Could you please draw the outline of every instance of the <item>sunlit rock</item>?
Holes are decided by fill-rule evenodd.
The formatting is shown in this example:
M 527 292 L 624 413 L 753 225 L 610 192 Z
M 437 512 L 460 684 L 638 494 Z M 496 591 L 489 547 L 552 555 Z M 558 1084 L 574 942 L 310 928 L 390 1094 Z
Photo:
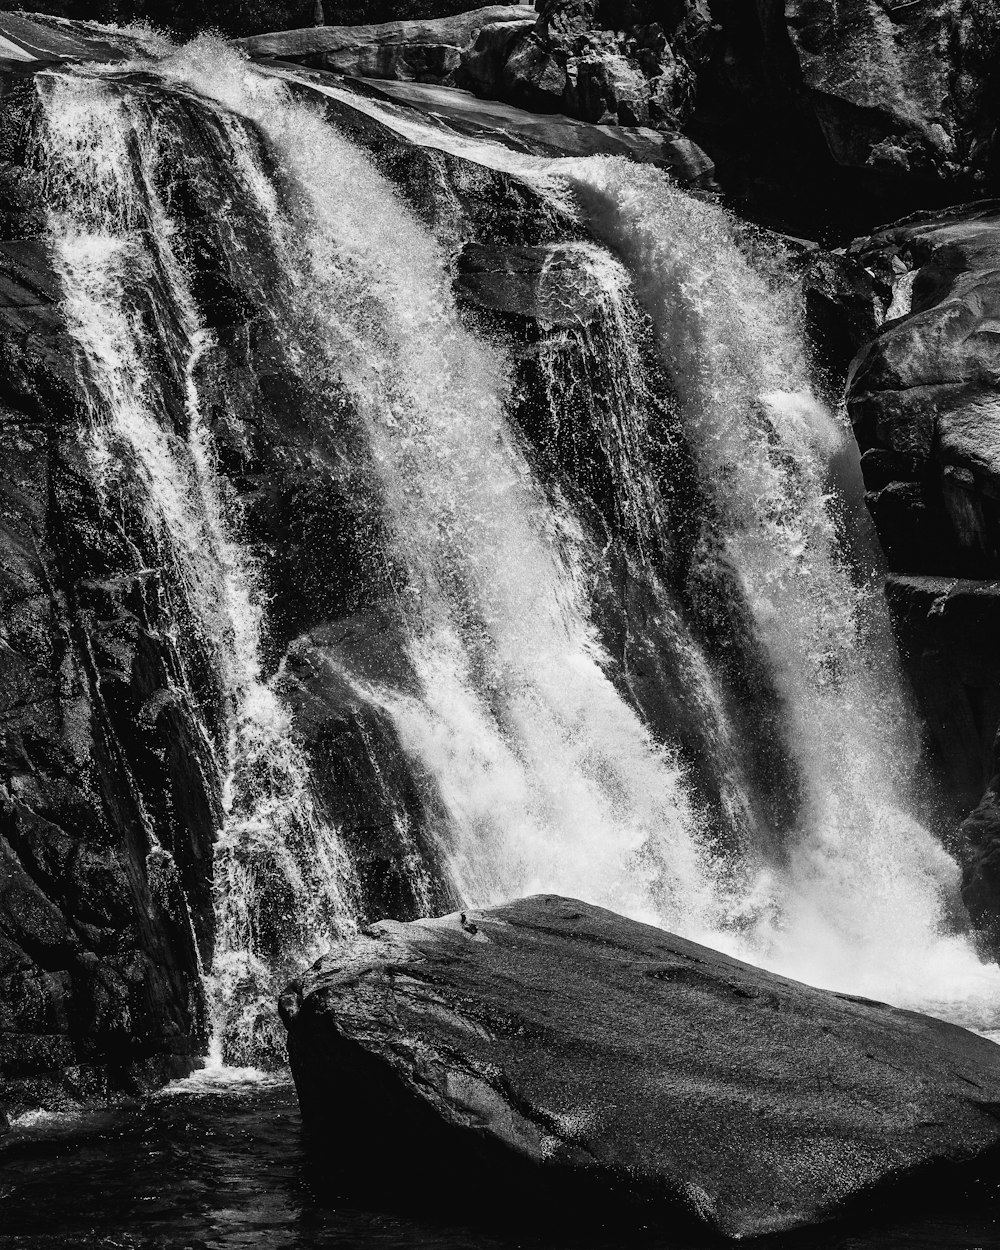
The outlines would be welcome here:
M 884 326 L 855 364 L 849 392 L 849 406 L 869 480 L 871 506 L 891 567 L 900 572 L 994 577 L 1000 570 L 1000 356 L 997 345 L 1000 316 L 1000 207 L 993 201 L 914 217 L 853 244 L 850 252 L 894 293 Z
M 254 57 L 275 57 L 351 75 L 438 82 L 448 81 L 461 64 L 464 54 L 472 49 L 483 27 L 511 24 L 522 29 L 529 29 L 532 21 L 518 5 L 497 5 L 443 18 L 348 27 L 324 26 L 247 37 L 236 42 Z
M 933 0 L 927 3 L 852 0 L 832 6 L 824 0 L 785 0 L 783 24 L 799 65 L 810 104 L 835 161 L 898 175 L 928 175 L 946 179 L 982 167 L 989 128 L 994 122 L 988 84 L 1000 30 L 995 6 L 988 0 Z M 775 35 L 772 56 L 780 54 Z

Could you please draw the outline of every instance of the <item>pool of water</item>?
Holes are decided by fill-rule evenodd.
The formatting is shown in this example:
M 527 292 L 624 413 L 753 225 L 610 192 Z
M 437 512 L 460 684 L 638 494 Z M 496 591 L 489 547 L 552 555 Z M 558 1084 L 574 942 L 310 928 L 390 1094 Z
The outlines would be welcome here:
M 336 1173 L 302 1134 L 293 1087 L 287 1079 L 248 1074 L 220 1079 L 202 1076 L 174 1085 L 137 1107 L 74 1117 L 37 1117 L 23 1121 L 14 1144 L 0 1161 L 0 1250 L 237 1250 L 316 1250 L 327 1247 L 361 1250 L 556 1250 L 692 1249 L 649 1230 L 622 1231 L 611 1225 L 580 1230 L 540 1229 L 530 1211 L 508 1212 L 504 1228 L 466 1211 L 459 1221 L 440 1203 L 415 1210 L 395 1202 L 391 1187 L 362 1204 L 339 1188 Z M 1000 1245 L 1000 1226 L 989 1208 L 873 1228 L 814 1233 L 795 1239 L 794 1250 L 881 1250 L 896 1246 L 922 1250 L 993 1250 Z M 385 1160 L 372 1158 L 372 1171 L 376 1179 Z

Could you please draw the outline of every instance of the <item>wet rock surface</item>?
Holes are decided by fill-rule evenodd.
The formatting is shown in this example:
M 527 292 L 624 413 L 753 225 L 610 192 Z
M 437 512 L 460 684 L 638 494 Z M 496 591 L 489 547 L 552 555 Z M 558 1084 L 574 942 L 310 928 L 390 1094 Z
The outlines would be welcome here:
M 912 216 L 852 243 L 845 261 L 863 267 L 884 322 L 852 363 L 847 390 L 848 409 L 860 449 L 867 502 L 891 571 L 887 594 L 901 648 L 939 763 L 963 869 L 963 897 L 990 950 L 1000 943 L 1000 877 L 995 866 L 1000 844 L 997 737 L 1000 720 L 1000 673 L 994 656 L 1000 567 L 1000 360 L 996 347 L 997 314 L 1000 309 L 1000 205 L 988 200 Z M 831 292 L 846 333 L 845 292 Z
M 283 34 L 243 41 L 253 55 L 278 56 L 351 74 L 452 85 L 537 113 L 563 115 L 602 126 L 645 127 L 685 137 L 707 151 L 732 202 L 771 225 L 816 237 L 863 229 L 906 212 L 915 200 L 927 204 L 954 202 L 989 184 L 996 168 L 998 114 L 992 85 L 1000 42 L 1000 16 L 988 0 L 954 0 L 888 5 L 878 0 L 854 0 L 834 7 L 819 0 L 784 0 L 780 3 L 690 0 L 665 6 L 614 0 L 544 0 L 533 19 L 516 6 L 481 9 L 458 18 Z
M 539 896 L 485 911 L 405 924 L 383 921 L 310 970 L 280 1001 L 302 1113 L 316 1140 L 348 1156 L 330 1165 L 353 1167 L 377 1151 L 381 1177 L 456 1169 L 488 1206 L 509 1202 L 522 1184 L 559 1202 L 574 1193 L 599 1206 L 616 1203 L 642 1211 L 642 1219 L 688 1220 L 732 1238 L 807 1225 L 853 1209 L 877 1210 L 904 1180 L 918 1181 L 925 1197 L 993 1160 L 999 1140 L 1000 1058 L 991 1042 L 928 1017 L 806 987 L 601 909 L 554 896 Z M 381 1148 L 391 1134 L 391 1157 Z
M 129 32 L 93 22 L 52 17 L 41 13 L 0 12 L 0 74 L 8 74 L 20 62 L 24 64 L 69 61 L 113 61 L 126 59 L 146 46 L 146 35 L 140 31 Z M 156 38 L 149 32 L 150 40 Z
M 914 688 L 957 815 L 955 845 L 962 868 L 962 897 L 988 951 L 1000 950 L 1000 716 L 1000 660 L 995 643 L 1000 627 L 1000 582 L 993 581 L 895 575 L 888 579 L 886 593 L 902 656 Z
M 540 156 L 573 156 L 616 155 L 665 168 L 684 186 L 711 189 L 715 188 L 714 167 L 706 154 L 688 138 L 677 132 L 643 126 L 596 125 L 558 114 L 538 114 L 496 101 L 479 99 L 464 90 L 435 84 L 391 82 L 369 79 L 351 86 L 386 100 L 395 101 L 419 111 L 422 118 L 463 134 L 485 138 L 516 150 Z
M 189 1071 L 203 1045 L 200 962 L 210 956 L 213 928 L 209 865 L 220 796 L 210 777 L 203 727 L 218 709 L 218 694 L 182 607 L 176 603 L 159 535 L 143 521 L 142 502 L 126 483 L 115 501 L 98 489 L 86 449 L 87 405 L 61 309 L 59 283 L 40 232 L 43 194 L 23 155 L 35 98 L 30 84 L 6 99 L 0 132 L 3 240 L 0 244 L 0 441 L 5 468 L 0 533 L 0 689 L 3 703 L 0 766 L 0 1117 L 39 1105 L 58 1106 L 135 1091 Z M 177 688 L 180 666 L 187 666 L 204 709 L 199 720 Z
M 898 572 L 990 577 L 1000 572 L 1000 405 L 1000 358 L 997 354 L 995 324 L 1000 305 L 1000 204 L 989 201 L 909 218 L 851 246 L 851 253 L 891 293 L 887 318 L 876 338 L 855 363 L 848 393 L 849 409 L 860 447 L 872 511 L 891 567 Z

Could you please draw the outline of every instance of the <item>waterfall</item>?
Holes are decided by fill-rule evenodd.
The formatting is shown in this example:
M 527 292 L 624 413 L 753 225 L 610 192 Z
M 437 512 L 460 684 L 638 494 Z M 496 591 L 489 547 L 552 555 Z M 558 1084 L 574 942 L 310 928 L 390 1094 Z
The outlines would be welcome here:
M 910 813 L 911 770 L 916 754 L 912 713 L 904 700 L 878 586 L 857 585 L 839 550 L 829 464 L 851 434 L 811 391 L 801 333 L 787 295 L 793 288 L 773 249 L 756 262 L 737 241 L 733 221 L 721 210 L 688 197 L 658 172 L 613 161 L 590 161 L 567 175 L 590 226 L 629 264 L 640 299 L 650 311 L 706 477 L 715 485 L 725 559 L 737 572 L 787 707 L 786 734 L 805 784 L 804 807 L 786 862 L 764 871 L 757 886 L 762 908 L 755 932 L 748 935 L 750 951 L 803 980 L 904 1000 L 964 999 L 985 976 L 960 939 L 946 936 L 945 909 L 958 890 L 958 870 L 939 843 Z
M 608 558 L 571 496 L 543 485 L 511 417 L 511 363 L 502 344 L 470 329 L 455 307 L 447 252 L 370 159 L 273 73 L 255 69 L 217 41 L 204 38 L 140 68 L 153 82 L 211 118 L 239 212 L 259 221 L 284 287 L 254 296 L 276 301 L 275 336 L 323 405 L 329 425 L 357 420 L 391 551 L 379 567 L 407 676 L 360 669 L 318 631 L 307 645 L 358 705 L 387 720 L 422 792 L 433 865 L 399 825 L 415 899 L 430 908 L 434 873 L 444 895 L 472 907 L 542 890 L 577 895 L 808 981 L 984 1024 L 995 1018 L 1000 980 L 947 925 L 959 870 L 911 811 L 912 717 L 899 683 L 877 588 L 851 572 L 838 547 L 836 494 L 828 473 L 850 432 L 813 394 L 781 259 L 759 257 L 723 210 L 687 196 L 658 171 L 607 158 L 540 160 L 428 127 L 388 105 L 325 87 L 403 134 L 523 178 L 599 241 L 573 245 L 601 306 L 599 337 L 579 339 L 609 375 L 602 443 L 629 567 L 650 591 L 658 639 L 703 726 L 721 809 L 735 836 L 721 846 L 679 741 L 646 722 L 601 634 L 595 595 Z M 173 201 L 163 119 L 129 67 L 41 74 L 45 126 L 39 154 L 52 190 L 50 231 L 90 408 L 88 435 L 95 475 L 112 492 L 117 476 L 132 474 L 146 495 L 148 522 L 224 689 L 226 733 L 206 722 L 224 803 L 215 864 L 218 939 L 210 976 L 219 1049 L 228 1061 L 251 1061 L 267 1051 L 268 1005 L 281 979 L 365 918 L 352 853 L 318 797 L 317 763 L 304 752 L 279 671 L 266 675 L 262 654 L 270 607 L 207 421 L 203 358 L 213 352 Z M 777 735 L 799 781 L 786 826 L 766 834 L 745 726 L 735 718 L 719 662 L 697 631 L 708 588 L 726 587 L 720 621 L 742 615 L 776 694 L 758 737 Z M 646 453 L 640 315 L 646 315 L 676 396 L 678 424 L 707 503 L 683 587 L 671 586 L 665 570 L 674 520 Z M 541 363 L 553 412 L 569 403 L 554 350 Z
M 293 102 L 280 82 L 251 73 L 231 53 L 228 64 L 213 46 L 198 42 L 179 54 L 166 71 L 260 127 L 300 197 L 293 215 L 282 214 L 253 145 L 236 147 L 244 181 L 257 189 L 282 245 L 283 267 L 296 274 L 297 295 L 324 327 L 320 344 L 364 416 L 406 580 L 396 588 L 409 630 L 408 655 L 420 683 L 418 697 L 367 685 L 364 694 L 392 715 L 404 748 L 433 779 L 445 816 L 438 838 L 456 893 L 467 905 L 485 905 L 527 892 L 555 889 L 597 898 L 621 910 L 708 933 L 717 909 L 710 854 L 698 839 L 698 820 L 672 752 L 655 743 L 604 672 L 606 661 L 589 617 L 583 583 L 584 540 L 571 514 L 548 506 L 505 423 L 503 362 L 462 327 L 448 288 L 446 263 L 438 245 L 363 154 L 306 106 Z
M 45 122 L 38 156 L 52 193 L 49 229 L 57 272 L 62 280 L 67 326 L 77 346 L 81 380 L 90 405 L 88 437 L 95 477 L 109 493 L 122 481 L 140 483 L 149 525 L 177 591 L 193 616 L 199 643 L 211 653 L 226 700 L 227 731 L 217 742 L 206 724 L 203 733 L 217 762 L 224 818 L 216 846 L 215 879 L 217 938 L 212 967 L 213 1044 L 231 1060 L 248 1060 L 278 1044 L 257 1035 L 284 977 L 328 946 L 324 935 L 347 931 L 353 923 L 350 866 L 335 833 L 315 810 L 306 766 L 292 736 L 289 714 L 260 673 L 261 605 L 255 586 L 253 562 L 235 538 L 214 462 L 211 437 L 201 415 L 196 370 L 209 336 L 200 323 L 184 260 L 175 249 L 176 229 L 166 206 L 171 167 L 156 118 L 138 96 L 101 77 L 50 72 L 39 79 Z M 173 366 L 166 380 L 155 364 L 165 359 Z M 142 291 L 148 286 L 153 298 L 144 306 Z
M 832 462 L 851 442 L 846 422 L 818 399 L 810 386 L 802 335 L 793 306 L 793 287 L 771 242 L 754 249 L 726 211 L 682 191 L 662 172 L 615 157 L 541 159 L 423 122 L 413 112 L 328 85 L 311 84 L 314 90 L 367 113 L 412 142 L 440 149 L 526 180 L 562 211 L 574 212 L 630 270 L 636 294 L 656 325 L 662 358 L 679 396 L 690 443 L 713 492 L 723 561 L 737 577 L 782 696 L 786 720 L 783 731 L 803 782 L 803 806 L 785 852 L 739 876 L 742 898 L 721 899 L 715 918 L 725 926 L 712 943 L 759 964 L 821 986 L 860 993 L 974 1022 L 994 1021 L 1000 988 L 995 968 L 982 964 L 967 937 L 955 934 L 949 921 L 957 899 L 959 869 L 939 842 L 913 815 L 911 797 L 915 734 L 878 585 L 856 582 L 838 548 L 836 491 L 829 479 Z

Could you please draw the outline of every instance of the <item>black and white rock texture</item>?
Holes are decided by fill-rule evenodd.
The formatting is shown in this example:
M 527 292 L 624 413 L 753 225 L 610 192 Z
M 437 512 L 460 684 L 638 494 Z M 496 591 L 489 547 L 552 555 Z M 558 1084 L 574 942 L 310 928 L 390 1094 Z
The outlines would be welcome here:
M 882 0 L 714 0 L 684 0 L 667 6 L 630 0 L 542 0 L 535 15 L 519 6 L 497 6 L 428 21 L 284 32 L 243 41 L 252 55 L 277 56 L 350 74 L 452 85 L 541 114 L 562 114 L 598 125 L 649 127 L 696 141 L 718 166 L 723 188 L 749 211 L 782 228 L 810 234 L 867 228 L 922 203 L 945 203 L 989 185 L 996 172 L 998 111 L 993 83 L 1000 44 L 1000 14 L 990 0 L 939 0 L 889 4 Z
M 157 535 L 143 523 L 140 501 L 127 487 L 114 501 L 99 490 L 86 451 L 86 406 L 60 304 L 61 291 L 43 235 L 44 191 L 24 156 L 35 97 L 30 83 L 6 97 L 0 121 L 0 441 L 4 466 L 0 528 L 0 955 L 0 1113 L 134 1091 L 190 1070 L 205 1043 L 200 965 L 212 942 L 211 858 L 220 800 L 201 727 L 218 715 L 218 689 L 203 667 L 186 618 L 174 599 Z M 203 708 L 201 722 L 176 688 L 179 666 L 189 665 Z
M 304 1120 L 318 1141 L 340 1154 L 330 1166 L 377 1163 L 383 1180 L 418 1169 L 454 1180 L 453 1166 L 484 1194 L 485 1211 L 514 1200 L 519 1182 L 559 1203 L 567 1192 L 594 1203 L 638 1207 L 644 1221 L 689 1219 L 727 1237 L 740 1238 L 813 1224 L 853 1209 L 876 1210 L 905 1181 L 917 1182 L 925 1196 L 995 1162 L 1000 1139 L 1000 1049 L 984 1039 L 929 1017 L 806 987 L 599 908 L 556 896 L 537 896 L 488 910 L 408 923 L 381 922 L 311 969 L 280 1001 Z
M 112 508 L 96 487 L 85 453 L 85 404 L 44 238 L 43 190 L 30 170 L 31 74 L 50 61 L 127 58 L 138 45 L 92 27 L 0 14 L 0 364 L 0 440 L 5 445 L 0 682 L 5 700 L 0 837 L 0 1107 L 10 1111 L 138 1086 L 187 1069 L 205 1042 L 201 971 L 212 951 L 211 861 L 223 786 L 210 746 L 224 738 L 224 693 L 171 585 L 171 560 L 128 486 Z M 306 73 L 380 78 L 384 93 L 470 134 L 504 129 L 512 146 L 538 153 L 605 151 L 672 166 L 688 183 L 711 183 L 711 164 L 680 127 L 720 154 L 729 190 L 741 154 L 787 202 L 849 169 L 862 186 L 904 197 L 986 184 L 995 172 L 995 105 L 989 93 L 998 22 L 993 5 L 753 4 L 684 2 L 666 20 L 655 5 L 549 1 L 532 17 L 509 5 L 426 23 L 285 32 L 246 43 L 248 53 L 324 66 Z M 192 259 L 196 303 L 215 342 L 199 363 L 220 465 L 270 604 L 264 628 L 264 676 L 277 674 L 325 808 L 342 830 L 358 870 L 363 916 L 418 912 L 388 792 L 399 795 L 438 908 L 453 905 L 448 883 L 433 871 L 432 818 L 387 717 L 361 701 L 343 673 L 408 689 L 375 476 L 346 400 L 333 430 L 325 404 L 308 395 L 282 343 L 280 266 L 268 249 L 265 228 L 227 199 L 225 142 L 190 99 L 183 104 L 139 75 L 121 76 L 174 136 L 179 244 Z M 889 593 L 912 675 L 962 813 L 967 903 L 989 927 L 1000 911 L 1000 764 L 994 743 L 1000 711 L 992 650 L 1000 547 L 996 329 L 1000 212 L 994 201 L 914 217 L 857 243 L 846 256 L 807 254 L 802 262 L 808 312 L 835 382 L 860 347 L 849 391 L 875 518 L 894 573 Z M 630 538 L 613 509 L 612 460 L 600 439 L 602 315 L 586 286 L 585 233 L 516 179 L 404 141 L 357 110 L 312 97 L 374 160 L 448 251 L 464 315 L 504 341 L 517 383 L 511 409 L 541 482 L 573 501 L 615 573 L 596 593 L 595 624 L 622 674 L 623 692 L 654 729 L 670 729 L 706 813 L 720 808 L 708 737 L 659 648 L 653 596 L 632 570 Z M 778 833 L 793 820 L 794 793 L 780 735 L 752 730 L 777 699 L 771 679 L 724 619 L 716 632 L 722 696 L 740 729 L 741 764 L 772 787 L 759 823 Z M 641 434 L 675 521 L 662 575 L 683 583 L 703 502 L 664 376 L 649 365 Z M 573 422 L 554 427 L 536 396 L 551 384 L 581 395 Z M 183 431 L 185 381 L 164 366 L 166 417 Z M 450 91 L 447 105 L 428 94 L 456 81 L 505 105 Z M 635 333 L 648 357 L 651 334 L 638 318 Z M 945 82 L 935 67 L 944 57 L 956 72 Z M 274 296 L 272 308 L 256 299 L 262 281 Z M 135 305 L 152 322 L 147 293 Z
M 852 245 L 850 253 L 892 292 L 885 324 L 854 364 L 848 394 L 849 409 L 859 443 L 872 510 L 891 567 L 899 572 L 991 578 L 1000 574 L 1000 360 L 996 327 L 1000 304 L 1000 203 L 984 202 L 909 218 Z
M 902 651 L 959 819 L 964 818 L 957 844 L 964 871 L 964 898 L 994 951 L 1000 938 L 1000 880 L 995 865 L 1000 856 L 1000 675 L 994 642 L 1000 618 L 1000 358 L 996 326 L 1000 307 L 1000 205 L 992 199 L 916 215 L 853 242 L 840 262 L 862 267 L 883 310 L 883 324 L 852 362 L 846 401 L 859 446 L 868 504 L 890 571 L 887 593 Z M 840 303 L 842 329 L 852 319 L 842 292 L 830 292 Z
M 345 27 L 321 26 L 252 36 L 236 41 L 250 56 L 276 58 L 353 76 L 436 82 L 450 81 L 485 26 L 516 30 L 534 23 L 529 11 L 518 5 L 498 5 L 442 18 Z

